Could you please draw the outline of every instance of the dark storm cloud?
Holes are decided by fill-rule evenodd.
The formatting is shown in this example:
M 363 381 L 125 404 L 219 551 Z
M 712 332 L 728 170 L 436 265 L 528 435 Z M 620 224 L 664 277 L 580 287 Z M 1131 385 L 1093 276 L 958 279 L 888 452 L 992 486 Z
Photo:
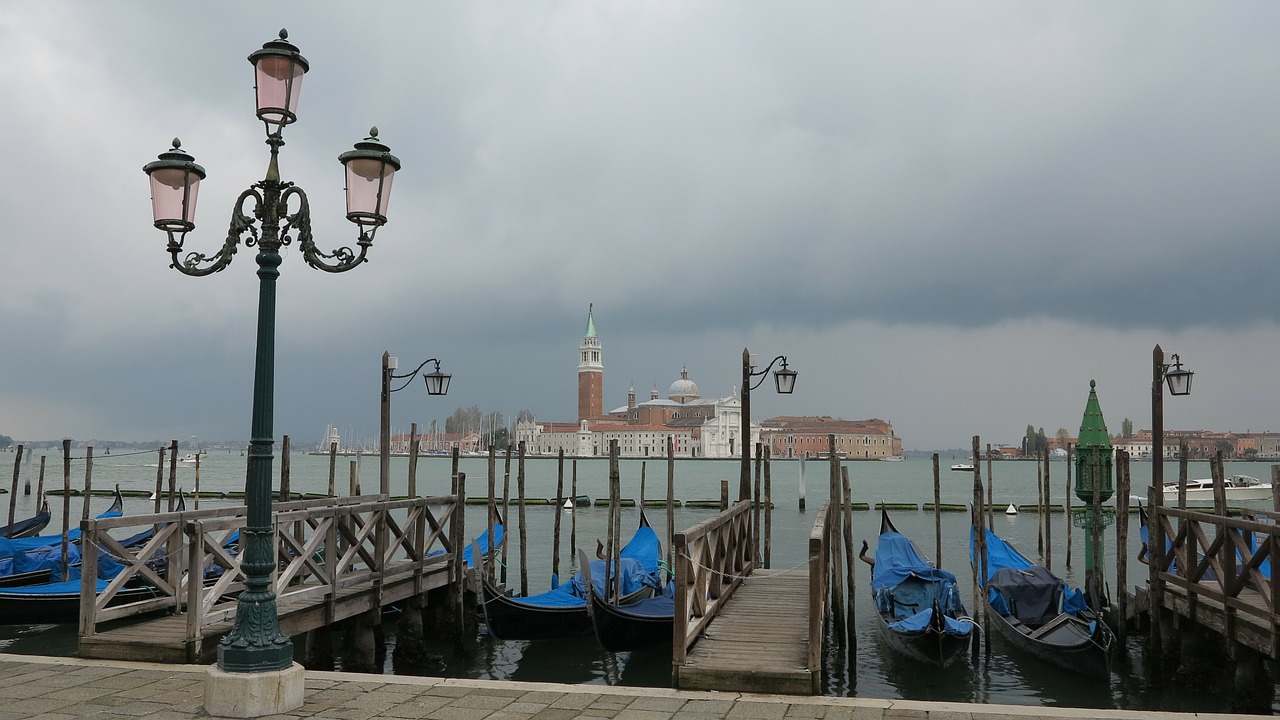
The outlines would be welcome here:
M 0 285 L 5 341 L 0 353 L 0 433 L 18 436 L 240 437 L 246 433 L 256 291 L 251 251 L 242 250 L 229 271 L 198 280 L 168 270 L 163 237 L 151 228 L 142 166 L 178 135 L 209 171 L 191 247 L 212 253 L 238 193 L 262 174 L 267 155 L 252 110 L 251 52 L 285 26 L 310 61 L 298 123 L 288 129 L 280 167 L 310 195 L 317 240 L 325 249 L 352 243 L 336 156 L 375 125 L 402 161 L 388 226 L 379 232 L 369 264 L 340 277 L 312 271 L 287 251 L 279 287 L 277 431 L 317 439 L 326 424 L 375 428 L 378 359 L 386 349 L 411 367 L 430 355 L 445 358 L 458 376 L 447 402 L 397 394 L 396 418 L 442 417 L 458 404 L 572 419 L 575 349 L 593 301 L 606 347 L 606 405 L 624 402 L 627 385 L 664 390 L 685 363 L 708 394 L 734 390 L 741 346 L 803 357 L 807 374 L 787 412 L 890 417 L 911 446 L 967 441 L 966 424 L 1019 429 L 1037 413 L 1078 414 L 1077 382 L 1037 408 L 1024 392 L 973 415 L 975 400 L 947 384 L 948 373 L 915 358 L 942 337 L 959 353 L 948 364 L 998 384 L 1042 360 L 1022 345 L 1070 335 L 1079 348 L 1059 350 L 1063 370 L 1103 376 L 1112 388 L 1142 381 L 1142 357 L 1155 341 L 1180 343 L 1221 375 L 1242 375 L 1218 344 L 1274 355 L 1280 218 L 1273 207 L 1280 162 L 1274 4 L 967 3 L 961 6 L 827 3 L 555 3 L 351 6 L 340 3 L 221 3 L 217 7 L 53 2 L 10 7 L 0 22 L 0 84 L 14 100 L 0 120 L 12 171 L 0 177 L 0 209 L 7 221 Z M 1268 411 L 1219 388 L 1222 405 L 1200 409 L 1202 425 L 1263 424 Z M 1107 355 L 1114 377 L 1089 362 Z

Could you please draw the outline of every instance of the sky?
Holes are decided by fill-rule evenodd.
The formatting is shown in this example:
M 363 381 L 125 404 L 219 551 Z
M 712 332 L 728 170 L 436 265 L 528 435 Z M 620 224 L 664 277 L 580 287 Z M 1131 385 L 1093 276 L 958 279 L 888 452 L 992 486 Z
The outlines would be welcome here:
M 783 354 L 799 374 L 794 395 L 753 392 L 753 413 L 888 419 L 907 450 L 1019 443 L 1027 425 L 1076 433 L 1093 379 L 1112 433 L 1126 417 L 1149 429 L 1153 346 L 1175 353 L 1195 375 L 1192 396 L 1165 399 L 1165 428 L 1280 432 L 1273 363 L 1280 354 L 1280 93 L 1280 5 L 1272 2 L 800 2 L 736 1 L 377 3 L 324 2 L 118 3 L 13 0 L 0 12 L 0 219 L 0 433 L 18 440 L 232 440 L 249 438 L 258 283 L 251 248 L 242 247 L 226 271 L 196 279 L 170 269 L 164 234 L 153 228 L 145 165 L 178 139 L 207 171 L 188 248 L 211 255 L 221 246 L 237 195 L 264 176 L 268 157 L 247 55 L 285 29 L 311 65 L 280 159 L 282 177 L 307 191 L 319 248 L 354 246 L 337 158 L 374 127 L 404 164 L 367 263 L 343 275 L 316 271 L 286 247 L 278 285 L 274 435 L 317 444 L 329 425 L 371 441 L 378 431 L 381 354 L 398 356 L 402 373 L 433 357 L 454 377 L 447 397 L 428 397 L 417 384 L 391 396 L 394 427 L 446 418 L 458 406 L 576 421 L 576 355 L 591 304 L 604 353 L 605 408 L 625 405 L 627 388 L 666 390 L 685 366 L 705 396 L 727 396 L 739 386 L 744 346 L 762 360 Z

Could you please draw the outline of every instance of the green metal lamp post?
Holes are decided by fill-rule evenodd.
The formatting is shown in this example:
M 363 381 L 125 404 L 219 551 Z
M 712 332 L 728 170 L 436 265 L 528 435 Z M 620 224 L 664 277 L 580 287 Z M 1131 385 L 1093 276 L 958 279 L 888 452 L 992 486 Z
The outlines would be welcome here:
M 434 363 L 434 371 L 422 374 L 428 395 L 435 396 L 446 395 L 451 381 L 451 375 L 440 371 L 440 360 L 433 358 L 426 360 L 410 373 L 402 374 L 394 373 L 398 368 L 398 359 L 385 352 L 382 358 L 382 377 L 380 415 L 380 494 L 390 497 L 390 395 L 407 387 L 428 363 Z M 406 379 L 403 385 L 395 388 L 390 387 L 393 379 Z
M 763 377 L 767 375 L 774 365 L 781 361 L 781 368 L 774 372 L 775 388 L 779 394 L 792 394 L 798 372 L 789 369 L 786 357 L 781 355 L 774 358 L 764 370 L 754 371 L 753 359 L 747 348 L 743 349 L 740 439 L 742 447 L 740 477 L 739 501 L 751 498 L 751 478 L 750 403 L 750 392 L 764 382 Z M 752 380 L 757 377 L 762 378 L 752 386 Z
M 239 596 L 233 630 L 218 647 L 218 667 L 225 672 L 256 673 L 282 670 L 292 665 L 292 642 L 280 633 L 271 576 L 276 563 L 271 517 L 276 290 L 281 247 L 297 242 L 304 261 L 313 268 L 335 273 L 348 271 L 364 263 L 377 229 L 384 224 L 394 175 L 402 165 L 377 138 L 376 128 L 353 149 L 338 156 L 346 175 L 347 218 L 359 227 L 358 251 L 343 246 L 330 253 L 321 252 L 313 242 L 308 199 L 301 188 L 280 179 L 278 160 L 284 126 L 295 123 L 300 86 L 309 66 L 282 29 L 278 37 L 248 56 L 255 69 L 256 116 L 263 121 L 271 156 L 265 177 L 240 195 L 234 206 L 226 241 L 214 256 L 189 251 L 183 256 L 185 236 L 193 229 L 199 183 L 207 175 L 175 138 L 172 148 L 144 167 L 151 184 L 155 227 L 167 233 L 171 267 L 188 276 L 207 276 L 228 267 L 240 244 L 257 248 L 257 274 L 260 280 L 251 433 L 246 484 L 247 520 L 242 547 L 246 590 Z M 252 199 L 252 217 L 244 211 Z
M 1114 522 L 1114 512 L 1101 506 L 1114 495 L 1113 448 L 1096 393 L 1096 383 L 1091 379 L 1090 390 L 1079 433 L 1076 457 L 1076 471 L 1075 494 L 1085 505 L 1085 512 L 1072 519 L 1073 523 L 1086 530 L 1086 565 L 1085 580 L 1086 598 L 1093 609 L 1100 610 L 1107 605 L 1104 577 L 1102 530 Z

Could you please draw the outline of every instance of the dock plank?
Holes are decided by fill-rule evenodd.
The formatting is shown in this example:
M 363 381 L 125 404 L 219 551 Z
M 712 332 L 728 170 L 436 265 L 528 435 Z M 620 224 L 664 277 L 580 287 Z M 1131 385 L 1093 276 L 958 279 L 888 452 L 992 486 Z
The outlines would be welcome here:
M 676 670 L 677 685 L 682 689 L 764 692 L 791 694 L 814 694 L 821 679 L 808 669 L 808 603 L 809 581 L 807 574 L 772 572 L 765 570 L 746 578 L 690 650 L 685 663 Z

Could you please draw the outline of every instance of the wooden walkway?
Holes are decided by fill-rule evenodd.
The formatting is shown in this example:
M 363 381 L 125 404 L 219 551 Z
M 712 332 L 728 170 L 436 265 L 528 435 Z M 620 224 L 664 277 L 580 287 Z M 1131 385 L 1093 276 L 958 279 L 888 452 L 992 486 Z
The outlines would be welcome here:
M 738 587 L 690 651 L 684 664 L 679 670 L 679 688 L 696 690 L 724 690 L 787 694 L 815 694 L 819 679 L 816 672 L 808 668 L 809 646 L 809 576 L 807 571 L 788 571 L 756 570 Z
M 218 641 L 231 630 L 244 577 L 236 541 L 246 524 L 246 508 L 241 507 L 84 521 L 84 541 L 120 558 L 125 567 L 100 594 L 86 582 L 81 592 L 79 655 L 89 658 L 180 663 L 207 663 L 215 659 Z M 392 500 L 378 495 L 273 504 L 276 569 L 272 577 L 281 632 L 294 636 L 426 594 L 465 577 L 460 547 L 464 546 L 460 495 Z M 156 597 L 129 603 L 114 604 L 115 594 L 132 582 L 146 582 L 156 588 Z M 132 534 L 140 528 L 156 528 L 147 543 L 139 548 L 124 548 L 108 531 Z M 84 577 L 95 577 L 98 553 L 84 555 Z M 188 582 L 193 574 L 204 582 Z
M 827 603 L 829 556 L 835 524 L 831 503 L 824 504 L 810 534 L 806 566 L 787 570 L 757 570 L 750 500 L 742 502 L 674 537 L 676 557 L 673 677 L 676 688 L 785 694 L 819 694 L 821 686 L 821 653 Z

